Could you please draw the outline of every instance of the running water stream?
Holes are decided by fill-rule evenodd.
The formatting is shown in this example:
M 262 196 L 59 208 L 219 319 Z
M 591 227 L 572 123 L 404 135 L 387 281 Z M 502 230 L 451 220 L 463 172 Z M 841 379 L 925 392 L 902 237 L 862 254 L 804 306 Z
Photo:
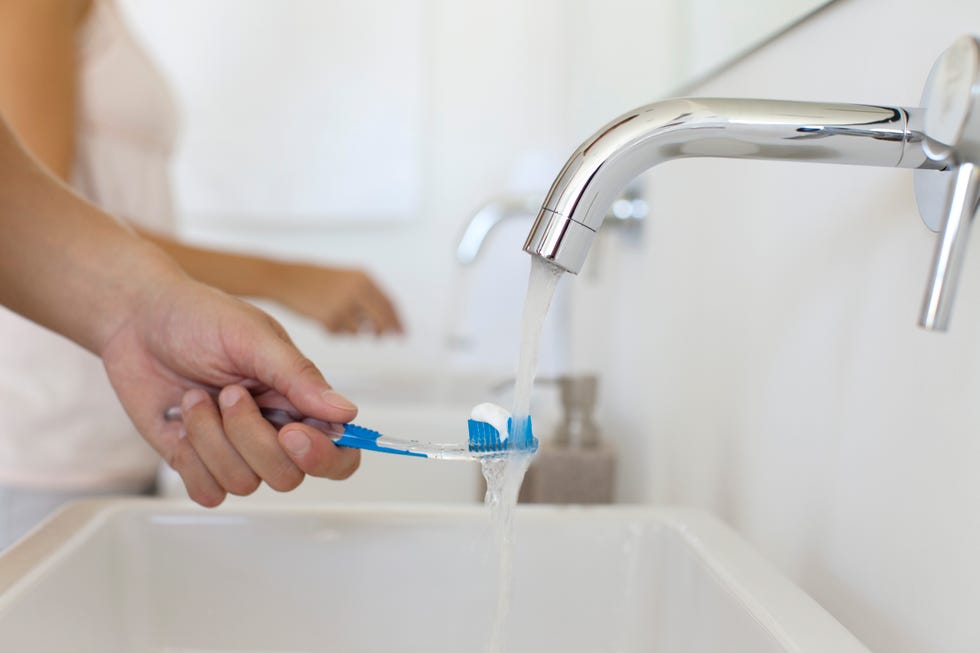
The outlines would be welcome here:
M 488 653 L 503 653 L 506 649 L 506 633 L 510 610 L 513 552 L 513 514 L 521 484 L 534 453 L 512 450 L 508 455 L 482 460 L 483 474 L 487 482 L 486 503 L 490 509 L 495 548 L 498 560 L 498 592 L 496 609 L 488 649 Z M 508 440 L 519 443 L 530 437 L 530 397 L 536 371 L 542 327 L 562 271 L 545 260 L 535 256 L 532 260 L 528 288 L 523 312 L 520 351 L 515 387 L 511 427 Z

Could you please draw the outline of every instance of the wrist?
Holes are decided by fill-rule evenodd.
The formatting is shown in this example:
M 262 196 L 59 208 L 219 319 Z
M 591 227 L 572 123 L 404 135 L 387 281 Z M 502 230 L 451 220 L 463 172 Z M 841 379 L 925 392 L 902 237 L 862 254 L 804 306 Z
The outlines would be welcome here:
M 127 325 L 140 318 L 163 296 L 172 293 L 174 289 L 189 282 L 189 278 L 170 256 L 149 242 L 133 236 L 133 242 L 127 243 L 120 256 L 107 269 L 101 292 L 96 295 L 93 313 L 101 317 L 95 321 L 90 337 L 92 341 L 79 343 L 100 355 L 115 335 Z

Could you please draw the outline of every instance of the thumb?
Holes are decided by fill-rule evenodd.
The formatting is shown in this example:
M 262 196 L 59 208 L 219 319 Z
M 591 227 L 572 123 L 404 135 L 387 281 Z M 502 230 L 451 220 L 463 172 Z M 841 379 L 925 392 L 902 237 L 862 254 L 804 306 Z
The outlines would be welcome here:
M 348 423 L 356 417 L 358 410 L 356 405 L 342 395 L 334 391 L 316 366 L 288 341 L 275 338 L 265 344 L 257 346 L 254 352 L 256 378 L 282 395 L 304 415 L 332 423 Z

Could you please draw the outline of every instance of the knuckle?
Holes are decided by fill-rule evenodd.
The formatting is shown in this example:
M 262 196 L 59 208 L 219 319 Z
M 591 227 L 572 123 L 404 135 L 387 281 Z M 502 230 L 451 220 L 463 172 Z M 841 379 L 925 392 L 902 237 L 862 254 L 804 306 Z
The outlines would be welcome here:
M 354 451 L 349 455 L 339 455 L 331 458 L 331 460 L 322 467 L 322 472 L 317 475 L 334 480 L 344 480 L 350 477 L 359 468 L 361 459 L 359 451 Z
M 175 447 L 167 454 L 166 459 L 167 464 L 173 469 L 179 473 L 182 473 L 187 466 L 191 452 L 189 447 L 179 445 Z
M 270 327 L 276 335 L 286 341 L 291 343 L 292 341 L 287 331 L 278 320 L 266 314 L 264 314 L 265 319 L 267 320 Z
M 209 410 L 213 408 L 213 400 L 205 391 L 199 388 L 195 388 L 186 392 L 182 401 L 181 406 L 182 417 L 185 423 L 189 420 L 193 420 L 198 418 L 203 415 L 207 415 Z
M 286 461 L 273 473 L 268 476 L 265 480 L 269 487 L 279 492 L 290 492 L 301 484 L 305 476 L 303 472 L 295 466 L 292 462 Z
M 228 492 L 236 496 L 246 496 L 255 492 L 261 483 L 261 479 L 253 473 L 238 473 L 233 475 L 226 484 L 226 488 Z
M 216 488 L 187 487 L 188 495 L 193 501 L 204 507 L 211 508 L 219 506 L 224 500 L 226 496 L 225 492 Z
M 313 374 L 320 375 L 320 372 L 316 365 L 307 357 L 299 355 L 295 364 L 295 371 L 298 376 L 303 376 Z
M 338 480 L 345 480 L 354 474 L 359 468 L 361 460 L 360 455 L 356 455 L 351 457 L 349 461 L 345 467 L 341 469 L 340 474 L 335 478 Z

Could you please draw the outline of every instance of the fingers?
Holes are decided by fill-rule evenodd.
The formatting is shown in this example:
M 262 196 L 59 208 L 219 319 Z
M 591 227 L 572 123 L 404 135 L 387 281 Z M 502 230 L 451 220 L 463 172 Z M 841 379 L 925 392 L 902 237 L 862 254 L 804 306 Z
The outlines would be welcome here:
M 283 492 L 293 490 L 303 481 L 304 473 L 292 461 L 278 442 L 276 429 L 262 417 L 258 407 L 245 389 L 240 386 L 230 386 L 223 389 L 219 396 L 219 403 L 221 407 L 221 425 L 223 433 L 227 433 L 227 440 L 240 455 L 243 460 L 253 472 L 275 490 Z
M 379 335 L 389 332 L 403 333 L 403 328 L 394 305 L 383 291 L 379 288 L 368 278 L 369 287 L 362 296 L 363 307 L 367 315 L 373 324 L 375 333 Z
M 216 507 L 222 503 L 226 495 L 225 491 L 212 476 L 186 437 L 182 437 L 178 441 L 167 462 L 181 477 L 189 497 L 197 503 L 205 507 Z
M 182 414 L 189 441 L 216 482 L 226 491 L 232 494 L 242 496 L 250 494 L 256 490 L 260 483 L 260 479 L 231 443 L 225 435 L 222 419 L 211 398 L 205 391 L 197 389 L 185 393 L 182 405 Z
M 168 457 L 167 462 L 181 476 L 189 497 L 194 501 L 205 507 L 215 507 L 223 501 L 227 492 L 210 471 L 197 452 L 190 437 L 190 433 L 185 422 L 181 433 Z M 210 398 L 204 391 L 195 389 L 185 393 L 181 408 L 182 415 L 201 415 L 203 403 L 210 402 Z
M 223 389 L 219 395 L 217 405 L 208 393 L 200 389 L 193 389 L 185 393 L 181 406 L 184 435 L 179 439 L 169 461 L 182 477 L 190 497 L 199 504 L 209 507 L 218 506 L 228 493 L 243 496 L 253 493 L 263 481 L 273 489 L 284 492 L 295 489 L 307 474 L 338 480 L 347 478 L 359 467 L 360 450 L 336 446 L 324 432 L 307 424 L 297 423 L 287 425 L 279 431 L 263 417 L 254 399 L 245 388 L 234 384 Z
M 346 479 L 356 471 L 360 462 L 360 450 L 347 447 L 337 447 L 329 437 L 314 427 L 300 423 L 286 425 L 278 434 L 278 441 L 287 452 L 294 463 L 308 475 L 338 480 Z
M 255 350 L 254 374 L 256 379 L 267 385 L 282 395 L 303 414 L 326 422 L 345 423 L 352 421 L 357 416 L 357 406 L 331 388 L 314 364 L 304 356 L 290 343 L 280 341 L 264 342 L 262 347 Z
M 352 297 L 347 305 L 341 310 L 337 310 L 329 314 L 322 320 L 324 325 L 333 334 L 355 335 L 370 333 L 378 336 L 388 333 L 402 333 L 403 330 L 394 309 L 384 296 L 368 293 Z
M 328 330 L 334 333 L 355 335 L 368 331 L 378 335 L 389 333 L 402 333 L 403 329 L 397 311 L 389 298 L 367 273 L 352 269 L 335 272 L 340 278 L 335 284 L 333 301 L 319 317 Z
M 362 311 L 356 306 L 350 306 L 344 311 L 335 311 L 327 315 L 323 322 L 328 331 L 334 334 L 347 335 L 356 335 L 360 333 L 367 322 Z M 371 325 L 372 331 L 375 328 Z
M 255 491 L 263 480 L 275 490 L 286 491 L 296 488 L 303 479 L 303 472 L 290 460 L 276 440 L 276 429 L 264 419 L 247 391 L 240 386 L 228 386 L 219 395 L 220 411 L 208 394 L 202 390 L 194 389 L 185 393 L 181 406 L 182 418 L 187 435 L 184 439 L 193 449 L 195 455 L 193 459 L 187 454 L 186 473 L 178 468 L 192 498 L 203 505 L 215 505 L 219 503 L 199 501 L 198 496 L 211 500 L 216 486 L 223 500 L 225 493 L 248 495 Z

